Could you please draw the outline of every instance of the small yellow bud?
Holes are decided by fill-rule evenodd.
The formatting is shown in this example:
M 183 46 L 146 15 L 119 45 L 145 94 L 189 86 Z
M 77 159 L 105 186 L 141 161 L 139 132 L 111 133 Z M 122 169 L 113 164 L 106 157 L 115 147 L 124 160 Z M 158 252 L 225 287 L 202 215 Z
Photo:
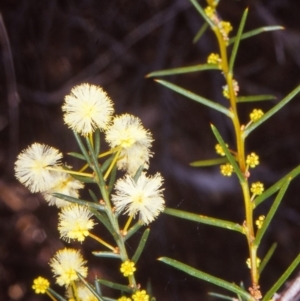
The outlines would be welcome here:
M 251 154 L 247 156 L 246 160 L 246 164 L 252 168 L 257 167 L 255 166 L 259 165 L 259 158 L 253 151 Z
M 211 53 L 208 57 L 207 59 L 207 63 L 209 64 L 213 64 L 218 65 L 220 66 L 221 62 L 221 58 L 220 58 L 219 54 L 215 53 Z
M 255 223 L 256 224 L 258 229 L 261 229 L 262 226 L 264 221 L 265 217 L 266 216 L 263 215 L 259 216 Z
M 225 156 L 225 153 L 221 145 L 220 144 L 216 144 L 215 147 L 216 153 L 222 156 Z M 228 147 L 227 143 L 226 146 L 227 147 Z
M 239 86 L 237 81 L 233 80 L 233 89 L 235 96 L 237 96 L 239 91 Z M 223 96 L 228 99 L 229 99 L 230 95 L 229 94 L 229 90 L 228 85 L 224 85 L 226 86 L 223 86 Z
M 34 279 L 32 288 L 35 292 L 37 294 L 45 294 L 50 285 L 50 284 L 48 280 L 42 277 L 37 277 L 39 278 Z
M 209 6 L 207 6 L 204 10 L 205 14 L 210 18 L 211 18 L 213 17 L 215 13 L 215 9 L 213 7 Z
M 246 261 L 246 263 L 249 269 L 251 269 L 251 262 L 249 257 Z M 261 260 L 258 258 L 256 258 L 256 266 L 259 267 Z
M 122 263 L 120 270 L 123 274 L 125 277 L 133 275 L 134 272 L 136 271 L 135 264 L 134 262 L 127 260 L 126 261 Z
M 224 164 L 220 166 L 221 174 L 225 176 L 231 176 L 233 171 L 233 166 L 229 163 L 225 163 L 227 164 Z
M 135 301 L 149 301 L 149 294 L 148 296 L 145 290 L 141 290 L 143 291 L 139 291 L 135 292 L 132 296 L 132 299 Z
M 259 182 L 256 182 L 251 185 L 251 189 L 250 189 L 253 194 L 257 195 L 261 195 L 264 190 L 264 186 L 263 183 Z
M 254 109 L 250 114 L 250 120 L 253 122 L 255 122 L 259 120 L 264 114 L 264 112 L 262 110 L 258 109 Z
M 232 31 L 233 28 L 230 22 L 222 21 L 219 23 L 219 27 L 223 29 L 221 30 L 225 30 L 223 31 L 228 35 L 230 31 Z

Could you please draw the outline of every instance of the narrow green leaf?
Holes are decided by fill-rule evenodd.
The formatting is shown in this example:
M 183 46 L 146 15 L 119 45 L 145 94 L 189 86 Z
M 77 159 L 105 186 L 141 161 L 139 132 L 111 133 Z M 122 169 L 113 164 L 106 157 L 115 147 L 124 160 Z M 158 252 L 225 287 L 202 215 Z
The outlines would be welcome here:
M 191 166 L 196 167 L 200 167 L 211 166 L 221 164 L 229 161 L 228 160 L 226 157 L 222 157 L 224 158 L 218 158 L 214 159 L 206 160 L 195 161 L 189 164 Z
M 254 95 L 250 96 L 243 96 L 237 97 L 237 102 L 240 103 L 251 102 L 264 101 L 269 100 L 273 100 L 277 99 L 277 97 L 272 95 Z
M 282 30 L 285 28 L 281 26 L 266 26 L 264 27 L 258 28 L 247 32 L 243 34 L 242 35 L 240 39 L 243 40 L 262 33 L 265 32 L 278 30 Z M 232 37 L 229 41 L 229 45 L 235 42 L 235 41 L 237 37 Z
M 216 26 L 209 18 L 205 13 L 203 9 L 196 0 L 190 0 L 192 4 L 193 4 L 196 9 L 204 19 L 209 25 L 212 29 L 213 28 Z
M 101 165 L 101 172 L 103 173 L 108 169 L 114 158 L 114 155 L 116 154 L 111 155 L 107 160 L 103 161 L 105 162 Z
M 100 284 L 97 280 L 97 278 L 95 278 L 94 284 L 96 291 L 98 295 L 102 296 L 102 293 Z
M 131 293 L 133 293 L 133 289 L 132 289 L 128 286 L 119 284 L 109 281 L 102 279 L 98 279 L 95 281 L 97 281 L 101 284 L 103 285 L 111 288 L 114 289 L 124 292 Z
M 105 216 L 100 212 L 94 209 L 90 208 L 90 210 L 93 214 L 107 229 L 112 235 L 113 237 L 117 237 L 117 234 L 111 225 L 109 221 L 106 216 Z
M 128 239 L 135 233 L 144 225 L 138 221 L 134 226 L 129 229 L 125 237 L 124 238 L 125 242 Z
M 98 157 L 95 153 L 92 145 L 88 137 L 86 137 L 86 141 L 92 161 L 90 167 L 94 170 L 99 181 L 100 186 L 105 187 L 105 183 L 103 178 L 103 174 L 102 174 L 100 166 L 98 161 Z
M 92 293 L 97 299 L 99 301 L 105 301 L 105 299 L 97 293 L 97 291 L 80 275 L 82 274 L 77 273 L 77 274 L 80 279 L 84 284 Z
M 79 134 L 74 131 L 73 132 L 73 133 L 77 142 L 78 145 L 86 161 L 89 165 L 90 166 L 92 165 L 91 160 L 87 151 L 82 141 L 80 136 L 79 135 Z
M 52 289 L 50 288 L 49 288 L 46 290 L 50 292 L 48 293 L 52 293 L 50 294 L 52 295 L 59 301 L 67 301 L 67 300 Z
M 90 188 L 89 190 L 88 190 L 90 195 L 92 199 L 95 203 L 99 203 L 99 200 L 95 194 Z M 104 208 L 103 209 L 104 211 Z
M 66 153 L 71 156 L 79 159 L 82 160 L 86 161 L 85 156 L 84 156 L 81 154 L 74 152 L 68 152 L 70 153 Z
M 276 198 L 271 207 L 264 221 L 263 222 L 262 227 L 259 229 L 258 229 L 256 237 L 254 241 L 254 245 L 259 246 L 262 238 L 265 232 L 268 228 L 271 221 L 274 216 L 286 191 L 290 183 L 291 179 L 292 178 L 288 179 L 287 179 L 285 183 L 282 186 L 278 193 Z
M 95 154 L 98 158 L 98 156 L 100 152 L 101 139 L 100 138 L 100 131 L 98 127 L 94 133 L 94 148 Z
M 142 173 L 144 169 L 144 165 L 141 165 L 136 172 L 133 178 L 135 182 L 137 182 Z
M 277 243 L 273 243 L 270 249 L 269 249 L 267 253 L 261 262 L 259 266 L 259 273 L 260 275 L 271 258 L 275 251 L 277 246 Z
M 243 290 L 238 286 L 234 284 L 228 282 L 224 280 L 198 270 L 192 267 L 180 262 L 170 258 L 164 257 L 162 257 L 158 259 L 158 260 L 163 262 L 188 274 L 192 276 L 214 284 L 220 287 L 222 287 L 226 289 L 242 296 L 245 300 L 254 301 L 254 298 L 248 293 L 244 290 Z
M 163 213 L 181 218 L 199 223 L 210 225 L 222 228 L 236 231 L 241 233 L 244 234 L 244 231 L 242 226 L 236 223 L 235 223 L 228 221 L 214 218 L 196 214 L 195 213 L 191 213 L 184 211 L 176 209 L 169 208 L 165 208 L 163 212 Z
M 208 292 L 208 295 L 213 296 L 217 298 L 225 300 L 229 300 L 233 301 L 237 299 L 236 298 L 225 295 L 212 292 Z
M 300 254 L 298 254 L 298 255 L 288 268 L 276 282 L 272 287 L 264 296 L 262 300 L 263 301 L 267 301 L 271 300 L 272 297 L 278 290 L 286 281 L 291 274 L 299 264 L 300 262 Z
M 86 183 L 95 183 L 95 182 L 94 178 L 81 176 L 72 174 L 71 176 L 75 179 L 81 182 Z
M 102 206 L 98 204 L 93 203 L 89 201 L 84 200 L 75 198 L 68 195 L 66 195 L 58 193 L 53 193 L 52 196 L 56 197 L 69 202 L 74 203 L 81 205 L 86 206 L 90 208 L 94 208 L 94 209 L 103 211 L 103 206 Z
M 108 187 L 107 191 L 108 189 L 108 194 L 110 195 L 116 181 L 117 167 L 115 164 L 111 171 L 109 181 Z
M 290 93 L 276 105 L 262 116 L 259 120 L 253 123 L 247 128 L 245 130 L 243 134 L 244 138 L 246 137 L 256 128 L 271 117 L 278 111 L 283 107 L 299 93 L 300 89 L 300 85 L 299 85 Z
M 248 13 L 248 7 L 244 12 L 240 23 L 236 38 L 234 43 L 233 48 L 230 59 L 229 64 L 229 72 L 232 73 L 233 71 L 234 64 L 236 56 L 241 38 L 242 34 L 244 28 Z
M 209 27 L 208 23 L 204 23 L 198 31 L 195 36 L 193 40 L 194 45 L 197 41 L 199 41 L 202 36 Z
M 122 258 L 120 256 L 120 254 L 118 254 L 111 252 L 97 251 L 93 251 L 92 254 L 97 257 L 108 258 L 114 258 L 118 259 Z
M 214 64 L 198 64 L 200 65 L 196 65 L 183 67 L 168 69 L 156 71 L 150 73 L 145 76 L 147 78 L 153 77 L 168 76 L 178 74 L 182 74 L 196 72 L 207 70 L 219 70 L 219 69 L 218 65 Z
M 300 174 L 300 165 L 294 169 L 293 170 L 270 187 L 261 195 L 255 198 L 254 203 L 255 207 L 256 207 L 264 201 L 270 196 L 277 192 L 282 186 L 289 177 L 294 178 Z
M 240 169 L 235 159 L 230 152 L 220 134 L 217 129 L 214 125 L 211 125 L 212 130 L 217 140 L 222 147 L 223 150 L 228 160 L 233 167 L 233 168 L 237 175 L 241 183 L 244 182 L 245 182 L 245 178 Z
M 143 251 L 147 241 L 150 231 L 150 230 L 148 227 L 144 232 L 142 236 L 138 246 L 132 258 L 132 261 L 135 263 L 137 263 L 138 260 Z
M 232 113 L 226 108 L 219 104 L 198 95 L 192 92 L 169 82 L 162 80 L 154 80 L 157 82 L 178 93 L 188 98 L 193 100 L 206 106 L 214 109 L 230 117 L 232 116 Z

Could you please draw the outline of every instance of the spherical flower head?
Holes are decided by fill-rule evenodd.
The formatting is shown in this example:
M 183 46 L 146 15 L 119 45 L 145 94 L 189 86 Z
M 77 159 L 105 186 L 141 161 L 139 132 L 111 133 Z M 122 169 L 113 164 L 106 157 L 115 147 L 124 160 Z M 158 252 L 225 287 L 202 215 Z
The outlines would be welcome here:
M 132 299 L 125 296 L 123 296 L 116 301 L 131 301 Z
M 149 301 L 149 294 L 148 296 L 145 290 L 141 290 L 143 291 L 139 291 L 135 292 L 132 296 L 132 299 L 135 301 Z
M 260 195 L 262 194 L 264 190 L 264 186 L 263 183 L 259 182 L 256 182 L 251 185 L 251 189 L 250 189 L 252 193 L 256 195 Z
M 70 205 L 70 202 L 62 200 L 62 199 L 55 197 L 51 194 L 56 193 L 58 193 L 76 198 L 80 197 L 79 196 L 78 190 L 83 188 L 85 186 L 81 182 L 75 179 L 67 173 L 61 168 L 57 168 L 58 171 L 52 173 L 52 181 L 53 185 L 47 190 L 42 193 L 45 199 L 49 204 L 50 205 L 55 205 L 59 208 Z M 62 170 L 61 172 L 58 170 Z
M 52 259 L 51 258 L 50 265 L 53 272 L 56 277 L 56 282 L 61 286 L 68 286 L 71 282 L 79 279 L 77 273 L 81 274 L 83 277 L 87 277 L 87 267 L 85 267 L 86 261 L 84 261 L 82 256 L 78 250 L 65 248 L 58 251 Z
M 264 221 L 265 217 L 266 216 L 263 215 L 259 216 L 257 220 L 255 221 L 255 225 L 256 224 L 258 229 L 261 229 L 262 226 Z
M 37 277 L 39 278 L 34 279 L 32 288 L 35 292 L 37 294 L 45 294 L 47 290 L 50 286 L 50 284 L 48 280 L 42 277 Z
M 251 269 L 251 261 L 249 257 L 246 261 L 246 263 L 249 269 Z M 256 266 L 259 267 L 261 260 L 258 258 L 256 258 Z
M 32 193 L 38 192 L 42 192 L 50 188 L 53 184 L 53 180 L 52 171 L 48 170 L 47 167 L 52 167 L 57 165 L 62 157 L 62 154 L 56 149 L 52 147 L 42 144 L 34 143 L 26 149 L 19 154 L 15 163 L 15 170 L 16 178 L 29 189 Z
M 106 140 L 111 148 L 120 148 L 121 150 L 119 157 L 120 158 L 116 166 L 120 169 L 126 169 L 132 176 L 136 172 L 139 167 L 144 164 L 148 164 L 151 154 L 149 150 L 151 146 L 153 141 L 152 136 L 150 132 L 144 129 L 140 120 L 140 119 L 132 115 L 127 114 L 123 114 L 114 118 L 111 126 L 107 129 L 106 134 Z
M 215 53 L 211 53 L 208 57 L 207 59 L 207 63 L 210 64 L 218 65 L 220 68 L 221 64 L 221 59 L 219 55 L 220 54 Z
M 216 153 L 222 156 L 225 156 L 225 153 L 221 145 L 220 144 L 216 144 L 215 147 Z M 227 143 L 226 146 L 227 147 L 228 147 Z
M 260 109 L 254 109 L 250 114 L 250 120 L 253 122 L 257 122 L 264 114 L 264 112 Z
M 89 235 L 89 231 L 94 227 L 95 223 L 91 218 L 92 214 L 87 207 L 76 204 L 71 204 L 71 205 L 63 207 L 59 214 L 59 218 L 58 229 L 60 233 L 61 238 L 62 238 L 69 242 L 71 240 L 77 240 L 80 242 L 84 241 L 85 237 Z
M 71 93 L 65 97 L 65 102 L 62 107 L 64 114 L 64 121 L 72 130 L 85 136 L 95 131 L 96 127 L 102 130 L 106 129 L 111 119 L 111 117 L 114 111 L 112 102 L 105 91 L 100 87 L 86 83 L 74 87 L 71 91 Z
M 134 272 L 136 271 L 135 264 L 134 262 L 127 260 L 125 261 L 121 264 L 121 266 L 120 270 L 122 274 L 126 277 L 133 275 Z
M 251 168 L 255 168 L 258 164 L 259 166 L 259 158 L 253 151 L 251 154 L 247 156 L 246 160 L 246 164 L 250 166 Z
M 229 163 L 227 163 L 220 166 L 220 168 L 221 174 L 225 176 L 231 176 L 233 172 L 233 166 Z
M 112 196 L 112 200 L 115 206 L 117 212 L 125 211 L 129 216 L 134 216 L 139 212 L 139 217 L 143 224 L 148 224 L 151 222 L 164 210 L 165 203 L 162 192 L 164 189 L 160 188 L 163 182 L 163 179 L 159 173 L 152 177 L 147 177 L 143 172 L 136 182 L 131 176 L 127 174 L 124 178 L 120 179 L 116 182 L 115 187 L 116 194 Z

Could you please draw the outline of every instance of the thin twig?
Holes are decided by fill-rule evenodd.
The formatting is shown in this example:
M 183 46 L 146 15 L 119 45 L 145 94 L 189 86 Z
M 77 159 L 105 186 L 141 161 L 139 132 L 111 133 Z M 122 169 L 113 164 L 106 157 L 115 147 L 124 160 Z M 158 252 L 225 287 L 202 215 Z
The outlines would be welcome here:
M 10 43 L 2 16 L 0 12 L 0 43 L 2 47 L 3 63 L 5 71 L 7 82 L 7 96 L 9 112 L 9 144 L 8 161 L 7 168 L 11 169 L 12 166 L 18 152 L 19 132 L 19 107 L 20 99 L 18 94 L 13 60 L 11 50 Z

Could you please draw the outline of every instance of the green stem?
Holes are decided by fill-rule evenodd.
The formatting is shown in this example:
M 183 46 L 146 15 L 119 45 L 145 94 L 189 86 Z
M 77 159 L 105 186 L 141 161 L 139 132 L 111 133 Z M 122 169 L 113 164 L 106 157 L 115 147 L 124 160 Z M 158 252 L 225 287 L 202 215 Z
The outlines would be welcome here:
M 242 189 L 244 201 L 246 219 L 244 226 L 248 244 L 251 266 L 252 294 L 255 299 L 259 299 L 258 295 L 260 294 L 258 285 L 259 273 L 257 266 L 257 248 L 259 247 L 253 244 L 255 237 L 253 221 L 253 204 L 251 201 L 248 181 L 246 175 L 247 170 L 245 156 L 245 139 L 243 135 L 243 131 L 240 124 L 237 108 L 237 98 L 234 89 L 234 82 L 233 73 L 229 70 L 229 66 L 227 52 L 227 44 L 217 26 L 212 29 L 217 37 L 222 63 L 221 61 L 221 66 L 228 88 L 230 105 L 231 107 L 232 117 L 231 117 L 233 124 L 236 138 L 237 156 L 238 165 L 241 172 L 245 177 L 242 181 L 240 178 L 240 184 Z

